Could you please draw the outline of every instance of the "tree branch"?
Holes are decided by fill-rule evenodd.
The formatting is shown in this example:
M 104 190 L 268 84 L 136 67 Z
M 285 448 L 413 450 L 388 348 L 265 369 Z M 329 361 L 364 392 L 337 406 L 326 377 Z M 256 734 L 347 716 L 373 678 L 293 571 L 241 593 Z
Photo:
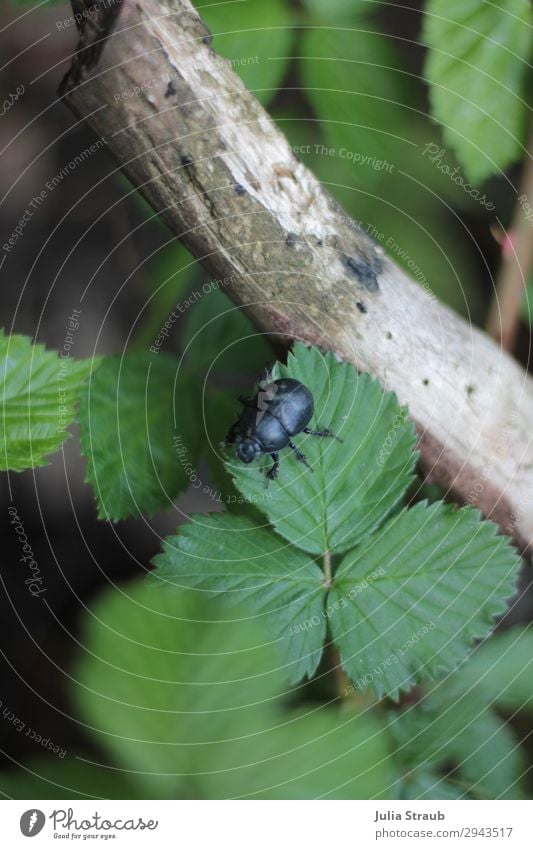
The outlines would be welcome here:
M 69 107 L 105 139 L 125 173 L 198 260 L 216 277 L 231 277 L 227 291 L 261 329 L 329 348 L 361 370 L 369 371 L 406 403 L 419 431 L 422 462 L 427 473 L 463 500 L 476 504 L 522 544 L 533 545 L 533 384 L 521 368 L 486 335 L 473 328 L 407 277 L 342 209 L 292 153 L 284 136 L 231 69 L 210 47 L 210 35 L 188 0 L 121 0 L 99 27 L 81 27 L 82 48 L 60 90 Z M 113 0 L 100 0 L 103 11 Z

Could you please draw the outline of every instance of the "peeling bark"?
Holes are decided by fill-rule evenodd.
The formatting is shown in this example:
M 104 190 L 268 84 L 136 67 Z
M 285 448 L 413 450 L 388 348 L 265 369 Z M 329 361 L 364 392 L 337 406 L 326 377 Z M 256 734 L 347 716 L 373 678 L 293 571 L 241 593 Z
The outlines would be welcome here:
M 407 404 L 418 429 L 423 467 L 430 476 L 493 518 L 523 546 L 533 546 L 533 383 L 520 366 L 486 335 L 465 322 L 402 272 L 344 211 L 294 155 L 282 133 L 224 60 L 213 51 L 209 32 L 188 0 L 147 0 L 143 2 L 103 0 L 99 26 L 81 26 L 81 47 L 60 90 L 68 106 L 103 137 L 126 175 L 213 277 L 231 277 L 226 290 L 262 330 L 302 340 L 331 350 L 361 370 L 370 372 Z

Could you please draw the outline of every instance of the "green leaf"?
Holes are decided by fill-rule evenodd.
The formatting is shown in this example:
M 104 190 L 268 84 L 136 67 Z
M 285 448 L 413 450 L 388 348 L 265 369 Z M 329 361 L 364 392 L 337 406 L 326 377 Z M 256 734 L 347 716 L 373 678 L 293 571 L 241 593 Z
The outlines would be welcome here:
M 139 799 L 146 798 L 146 788 L 129 779 L 127 773 L 116 769 L 93 764 L 90 759 L 94 758 L 94 754 L 84 756 L 80 754 L 61 760 L 46 758 L 39 758 L 21 766 L 17 769 L 0 773 L 0 790 L 5 797 L 13 799 L 46 799 L 55 800 L 59 798 L 78 799 Z
M 453 685 L 458 692 L 468 692 L 472 690 L 481 694 L 486 704 L 494 703 L 500 707 L 512 710 L 533 709 L 533 630 L 516 627 L 504 633 L 495 635 L 480 646 L 454 676 Z
M 344 716 L 342 721 L 335 713 L 323 708 L 311 714 L 288 715 L 277 725 L 256 736 L 251 746 L 249 740 L 221 745 L 217 755 L 217 772 L 206 775 L 204 779 L 208 798 L 299 799 L 320 798 L 353 799 L 387 798 L 392 773 L 387 741 L 377 717 L 368 715 Z
M 171 506 L 173 499 L 189 485 L 189 478 L 178 454 L 178 448 L 192 464 L 196 457 L 197 429 L 194 419 L 194 386 L 176 361 L 161 352 L 157 354 L 137 354 L 107 359 L 88 384 L 80 406 L 81 448 L 88 461 L 87 479 L 96 494 L 99 517 L 114 521 L 143 512 L 152 513 L 158 509 Z
M 387 255 L 428 292 L 468 318 L 470 323 L 483 320 L 486 310 L 486 298 L 477 282 L 479 271 L 469 238 L 462 225 L 450 212 L 449 200 L 443 203 L 442 190 L 435 186 L 430 172 L 414 177 L 410 166 L 408 172 L 397 173 L 388 179 L 386 197 L 363 194 L 358 216 L 371 223 L 365 228 L 382 247 Z M 420 156 L 421 163 L 431 164 L 426 158 Z M 461 205 L 456 196 L 453 202 L 454 207 Z
M 530 328 L 533 327 L 533 272 L 530 272 L 526 284 L 522 299 L 521 312 L 522 319 L 528 324 Z
M 226 603 L 245 603 L 264 625 L 277 647 L 289 681 L 298 681 L 305 675 L 311 677 L 316 670 L 321 656 L 326 627 L 324 604 L 326 590 L 322 571 L 307 555 L 289 545 L 270 531 L 257 526 L 247 518 L 228 514 L 214 515 L 192 517 L 194 522 L 181 527 L 178 535 L 165 539 L 163 553 L 155 557 L 153 561 L 157 568 L 155 578 L 166 582 L 175 589 L 196 588 L 206 596 L 221 596 Z
M 86 623 L 85 653 L 79 664 L 75 700 L 100 746 L 114 754 L 118 763 L 133 772 L 132 777 L 153 790 L 157 787 L 164 798 L 185 792 L 185 785 L 196 782 L 191 773 L 200 772 L 199 755 L 214 759 L 213 749 L 218 742 L 252 735 L 263 727 L 265 712 L 281 686 L 282 680 L 276 656 L 245 620 L 238 623 L 222 619 L 214 605 L 201 604 L 185 593 L 170 593 L 163 587 L 142 580 L 119 591 L 110 591 L 99 600 Z
M 233 798 L 239 795 L 254 798 L 310 798 L 325 796 L 336 798 L 364 798 L 382 795 L 390 783 L 391 767 L 388 757 L 388 740 L 378 719 L 364 716 L 345 718 L 326 708 L 315 709 L 309 717 L 282 710 L 277 697 L 283 681 L 277 656 L 265 643 L 265 636 L 242 617 L 233 621 L 222 619 L 216 606 L 194 600 L 191 594 L 171 592 L 153 583 L 142 582 L 106 593 L 93 608 L 85 624 L 85 652 L 76 672 L 75 702 L 101 751 L 113 753 L 119 766 L 128 771 L 129 779 L 144 787 L 149 798 Z
M 136 350 L 149 349 L 156 354 L 171 346 L 171 339 L 179 339 L 186 358 L 187 368 L 203 376 L 212 372 L 261 372 L 272 358 L 272 350 L 265 335 L 257 333 L 242 310 L 231 303 L 224 291 L 228 278 L 217 280 L 204 279 L 200 276 L 201 268 L 181 244 L 174 244 L 163 252 L 151 266 L 149 270 L 153 293 L 147 302 L 147 315 L 136 338 Z
M 195 0 L 196 8 L 213 35 L 213 48 L 229 60 L 234 70 L 262 103 L 267 103 L 274 95 L 286 71 L 292 40 L 292 17 L 287 4 L 281 0 L 268 0 L 268 4 L 260 0 L 235 0 L 229 3 L 225 0 L 218 0 L 201 4 Z
M 199 265 L 181 243 L 175 242 L 165 248 L 148 266 L 147 275 L 151 295 L 146 298 L 144 313 L 135 340 L 136 350 L 154 349 L 158 352 L 164 351 L 182 331 L 182 325 L 187 314 L 189 297 L 201 270 Z
M 265 479 L 259 475 L 255 463 L 245 466 L 236 459 L 227 464 L 240 491 L 260 508 L 279 532 L 294 545 L 314 554 L 343 552 L 352 547 L 377 527 L 398 503 L 412 479 L 416 455 L 413 451 L 415 440 L 412 424 L 406 420 L 406 409 L 400 409 L 393 393 L 384 393 L 377 382 L 367 375 L 359 375 L 351 365 L 338 363 L 332 355 L 296 344 L 286 367 L 280 365 L 275 374 L 297 378 L 312 391 L 315 403 L 315 413 L 310 425 L 315 429 L 327 427 L 343 441 L 300 434 L 294 441 L 305 454 L 313 472 L 300 463 L 288 448 L 282 453 L 279 477 L 266 488 Z M 272 494 L 271 498 L 265 498 L 265 492 Z
M 362 20 L 352 28 L 315 27 L 305 30 L 302 41 L 300 69 L 306 94 L 321 122 L 327 143 L 319 153 L 328 160 L 337 158 L 354 165 L 351 172 L 353 180 L 360 184 L 368 184 L 371 177 L 388 173 L 412 146 L 409 141 L 409 127 L 414 115 L 411 107 L 414 101 L 408 74 L 386 37 L 376 31 L 376 24 Z
M 476 720 L 465 726 L 454 742 L 454 748 L 458 765 L 466 780 L 470 783 L 472 793 L 476 798 L 505 799 L 524 799 L 521 785 L 521 781 L 526 772 L 526 768 L 519 745 L 511 727 L 505 724 L 489 710 L 476 716 Z
M 511 799 L 522 798 L 521 779 L 524 773 L 524 766 L 518 744 L 510 728 L 488 709 L 479 694 L 464 695 L 457 699 L 452 696 L 446 680 L 441 682 L 413 709 L 400 713 L 392 722 L 391 730 L 398 744 L 396 757 L 402 765 L 401 770 L 411 786 L 409 792 L 420 791 L 419 780 L 430 768 L 435 774 L 438 769 L 454 770 L 448 780 L 462 790 L 463 797 L 485 799 L 507 798 Z M 441 786 L 437 783 L 435 787 L 426 786 L 425 795 L 417 798 L 440 798 Z
M 394 698 L 420 680 L 437 677 L 441 671 L 450 669 L 465 656 L 473 640 L 487 635 L 492 626 L 492 617 L 504 611 L 506 601 L 513 593 L 517 571 L 518 559 L 507 537 L 497 536 L 495 524 L 480 521 L 477 511 L 436 503 L 430 506 L 422 502 L 409 510 L 404 510 L 344 558 L 335 575 L 327 606 L 334 609 L 329 618 L 333 637 L 340 650 L 342 663 L 358 689 L 372 687 L 378 696 L 389 695 Z
M 198 292 L 199 298 L 187 317 L 183 342 L 189 368 L 201 373 L 218 372 L 225 372 L 233 375 L 238 372 L 259 373 L 272 361 L 272 351 L 266 336 L 255 332 L 250 322 L 240 308 L 231 303 L 226 295 L 218 287 L 216 280 L 206 284 Z
M 332 22 L 339 23 L 346 23 L 353 22 L 362 11 L 364 13 L 368 11 L 368 3 L 364 0 L 331 0 L 326 4 L 321 0 L 303 0 L 303 4 L 307 10 L 311 13 L 313 20 L 322 20 L 330 26 Z
M 28 337 L 18 335 L 6 336 L 0 329 L 0 414 L 2 425 L 0 436 L 0 469 L 19 471 L 48 464 L 46 455 L 57 450 L 70 435 L 66 430 L 73 420 L 76 404 L 84 381 L 97 361 L 75 360 L 68 355 L 61 357 L 55 352 L 48 351 L 41 345 L 33 345 Z
M 407 771 L 402 777 L 397 787 L 397 795 L 400 800 L 419 800 L 428 799 L 443 800 L 472 798 L 465 791 L 464 787 L 447 780 L 435 772 L 429 769 L 414 769 L 414 771 Z
M 510 0 L 480 3 L 476 0 L 429 0 L 426 8 L 423 39 L 429 50 L 424 74 L 430 86 L 431 113 L 441 123 L 445 143 L 453 148 L 472 181 L 481 181 L 505 168 L 522 155 L 528 112 L 526 98 L 526 75 L 531 54 L 532 19 L 531 6 L 528 0 Z

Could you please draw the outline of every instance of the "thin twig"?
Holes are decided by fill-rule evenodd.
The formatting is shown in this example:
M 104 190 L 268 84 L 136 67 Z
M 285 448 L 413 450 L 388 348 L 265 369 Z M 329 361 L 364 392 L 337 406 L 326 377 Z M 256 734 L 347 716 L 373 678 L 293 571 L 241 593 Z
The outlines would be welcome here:
M 524 212 L 524 201 L 533 205 L 533 132 L 530 138 L 526 161 L 509 233 L 505 234 L 502 246 L 502 260 L 498 275 L 495 294 L 491 306 L 487 322 L 487 332 L 499 342 L 505 350 L 513 351 L 519 324 L 521 304 L 533 261 L 533 231 L 531 222 Z

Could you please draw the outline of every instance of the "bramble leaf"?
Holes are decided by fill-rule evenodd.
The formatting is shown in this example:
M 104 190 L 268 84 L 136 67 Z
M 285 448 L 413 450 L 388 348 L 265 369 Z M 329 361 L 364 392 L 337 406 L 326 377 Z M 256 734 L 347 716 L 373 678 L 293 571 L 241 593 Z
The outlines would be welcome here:
M 293 35 L 292 19 L 289 8 L 282 0 L 269 0 L 268 4 L 260 0 L 248 0 L 244 2 L 228 3 L 224 0 L 216 0 L 207 4 L 201 4 L 195 1 L 198 11 L 207 24 L 213 36 L 213 46 L 216 51 L 227 58 L 246 85 L 263 104 L 273 99 L 287 67 Z
M 181 335 L 183 322 L 189 308 L 190 296 L 199 276 L 200 268 L 192 256 L 179 241 L 165 247 L 147 267 L 146 274 L 151 290 L 144 307 L 135 338 L 136 350 L 141 351 L 148 349 L 156 353 L 172 351 L 171 345 Z M 137 191 L 136 196 L 142 198 Z
M 505 632 L 496 634 L 480 646 L 453 677 L 453 685 L 458 694 L 473 691 L 481 694 L 486 704 L 495 704 L 506 709 L 514 710 L 533 709 L 533 629 L 524 629 L 520 627 L 515 627 Z
M 46 455 L 57 450 L 70 435 L 67 430 L 74 418 L 75 409 L 84 381 L 98 361 L 77 360 L 68 356 L 60 357 L 56 352 L 48 351 L 41 344 L 33 345 L 28 337 L 17 335 L 7 336 L 0 330 L 0 417 L 2 424 L 0 435 L 0 470 L 20 471 L 48 464 Z
M 355 163 L 367 163 L 366 168 L 352 168 L 350 180 L 368 185 L 372 177 L 388 172 L 412 147 L 409 137 L 409 129 L 416 115 L 411 108 L 414 102 L 409 77 L 388 39 L 375 30 L 377 25 L 363 18 L 350 27 L 311 27 L 305 30 L 302 42 L 300 67 L 306 94 L 321 121 L 325 137 L 332 149 L 328 152 L 326 144 L 323 155 Z
M 60 798 L 77 799 L 139 799 L 146 798 L 147 789 L 130 780 L 124 771 L 92 763 L 90 759 L 95 754 L 79 755 L 69 755 L 63 760 L 43 757 L 32 760 L 26 765 L 20 765 L 18 769 L 0 773 L 0 791 L 5 797 L 15 799 L 48 799 L 52 800 Z
M 391 768 L 388 756 L 388 738 L 383 734 L 380 720 L 363 715 L 346 718 L 326 707 L 305 716 L 282 709 L 279 700 L 283 679 L 276 653 L 266 644 L 265 635 L 241 617 L 234 621 L 223 619 L 214 603 L 198 603 L 190 593 L 169 592 L 163 586 L 143 582 L 104 594 L 86 622 L 85 653 L 77 670 L 76 704 L 103 751 L 112 753 L 131 781 L 162 798 L 231 798 L 243 796 L 250 798 L 364 798 L 382 795 L 390 784 Z
M 208 798 L 301 799 L 351 799 L 388 798 L 392 773 L 387 740 L 377 716 L 361 715 L 344 716 L 343 720 L 332 711 L 323 708 L 311 713 L 287 714 L 262 734 L 256 736 L 252 744 L 247 740 L 220 746 L 217 755 L 218 771 L 204 776 Z
M 521 311 L 521 317 L 528 324 L 530 328 L 533 327 L 533 272 L 530 271 L 525 287 L 522 298 Z M 526 212 L 525 214 L 532 216 L 530 219 L 533 223 L 533 211 Z
M 422 502 L 410 509 L 402 511 L 345 557 L 337 569 L 327 605 L 335 608 L 329 618 L 333 638 L 340 650 L 342 663 L 358 689 L 372 687 L 378 696 L 388 695 L 395 698 L 418 681 L 438 677 L 440 672 L 451 669 L 466 655 L 474 639 L 486 636 L 493 625 L 492 618 L 505 610 L 505 602 L 513 593 L 517 573 L 518 559 L 507 537 L 496 535 L 497 529 L 493 523 L 480 521 L 477 511 L 470 509 L 457 510 L 452 506 L 437 502 L 429 506 Z
M 412 479 L 416 455 L 413 450 L 415 442 L 413 426 L 406 418 L 406 409 L 399 407 L 393 393 L 384 393 L 377 382 L 365 374 L 359 376 L 351 365 L 338 363 L 331 353 L 322 354 L 316 349 L 296 344 L 286 366 L 277 366 L 275 376 L 290 376 L 300 381 L 312 391 L 315 403 L 315 413 L 310 425 L 314 429 L 327 427 L 343 441 L 300 434 L 293 439 L 305 454 L 314 472 L 305 467 L 288 448 L 283 450 L 279 477 L 266 488 L 265 478 L 258 474 L 256 462 L 247 467 L 237 460 L 226 463 L 239 490 L 265 513 L 278 532 L 295 545 L 314 554 L 344 552 L 355 545 L 379 525 L 400 501 Z M 264 498 L 265 491 L 272 494 L 271 498 Z
M 447 679 L 438 684 L 413 708 L 404 711 L 392 718 L 390 730 L 397 743 L 396 757 L 399 762 L 404 784 L 402 798 L 441 798 L 444 787 L 456 788 L 458 798 L 496 799 L 500 798 L 521 799 L 521 779 L 524 773 L 524 764 L 512 729 L 503 723 L 487 706 L 479 693 L 471 693 L 455 699 L 453 683 L 450 691 Z M 429 779 L 428 770 L 434 778 L 433 787 Z M 446 778 L 446 772 L 451 770 L 452 774 Z
M 327 5 L 321 0 L 303 0 L 303 4 L 311 15 L 313 20 L 322 20 L 326 23 L 331 25 L 332 22 L 342 24 L 348 24 L 358 17 L 362 10 L 366 11 L 368 7 L 364 0 L 331 0 Z
M 206 597 L 219 596 L 226 602 L 236 604 L 245 602 L 270 635 L 284 664 L 287 679 L 298 682 L 304 675 L 311 677 L 316 670 L 321 656 L 326 627 L 324 604 L 326 591 L 323 573 L 309 556 L 294 548 L 269 530 L 257 526 L 247 518 L 228 514 L 193 517 L 193 522 L 181 527 L 178 535 L 165 539 L 163 553 L 153 558 L 156 568 L 155 579 L 163 580 L 176 589 L 195 588 Z
M 521 155 L 525 138 L 528 110 L 526 94 L 526 81 L 531 53 L 533 17 L 529 0 L 510 0 L 506 2 L 480 3 L 476 0 L 429 0 L 425 11 L 423 39 L 429 49 L 424 74 L 430 86 L 431 111 L 441 125 L 445 143 L 453 148 L 471 180 L 481 181 L 505 168 Z
M 325 636 L 326 616 L 344 668 L 360 691 L 372 687 L 378 696 L 398 697 L 399 692 L 454 667 L 466 656 L 474 640 L 486 636 L 513 591 L 518 560 L 507 537 L 496 536 L 497 527 L 470 509 L 458 510 L 441 502 L 421 502 L 390 517 L 411 476 L 415 457 L 413 432 L 391 394 L 384 394 L 368 376 L 359 377 L 351 367 L 300 345 L 286 367 L 276 365 L 272 376 L 288 375 L 301 381 L 314 393 L 317 414 L 312 427 L 328 426 L 345 437 L 343 443 L 308 436 L 305 443 L 314 474 L 290 456 L 283 458 L 280 477 L 269 486 L 253 467 L 227 463 L 244 497 L 266 516 L 291 544 L 262 527 L 258 519 L 230 516 L 197 517 L 194 525 L 184 526 L 156 559 L 156 575 L 181 587 L 193 587 L 231 602 L 243 598 L 254 613 L 264 617 L 272 634 L 283 649 L 292 682 L 317 669 Z M 322 555 L 323 570 L 293 546 Z M 325 422 L 321 410 L 329 411 L 331 418 Z M 340 559 L 335 552 L 351 551 Z
M 214 605 L 200 604 L 185 593 L 170 593 L 163 587 L 144 581 L 125 588 L 123 592 L 109 591 L 98 601 L 92 618 L 86 621 L 88 653 L 80 660 L 76 699 L 83 716 L 94 726 L 93 733 L 104 748 L 113 753 L 118 762 L 132 770 L 134 778 L 160 790 L 165 797 L 179 792 L 184 777 L 192 768 L 203 747 L 213 749 L 217 742 L 252 734 L 262 727 L 265 708 L 277 693 L 283 679 L 277 668 L 277 659 L 245 621 L 237 624 L 220 618 Z
M 267 341 L 267 337 L 255 331 L 249 320 L 239 308 L 232 303 L 213 280 L 197 293 L 201 295 L 186 317 L 183 345 L 188 367 L 204 376 L 211 372 L 226 372 L 232 374 L 240 372 L 259 373 L 272 361 L 272 350 Z
M 179 450 L 186 451 L 191 463 L 195 460 L 198 431 L 194 424 L 194 386 L 183 370 L 178 371 L 178 362 L 161 352 L 153 355 L 137 354 L 107 359 L 88 384 L 81 403 L 79 416 L 82 450 L 88 461 L 87 480 L 93 487 L 97 500 L 99 517 L 114 521 L 143 512 L 152 513 L 158 509 L 168 507 L 179 492 L 187 488 L 189 482 L 184 463 L 180 462 L 176 440 L 180 439 Z
M 395 789 L 397 797 L 402 800 L 436 799 L 440 800 L 469 798 L 463 787 L 447 780 L 436 772 L 428 768 L 423 768 L 410 770 L 406 769 Z

